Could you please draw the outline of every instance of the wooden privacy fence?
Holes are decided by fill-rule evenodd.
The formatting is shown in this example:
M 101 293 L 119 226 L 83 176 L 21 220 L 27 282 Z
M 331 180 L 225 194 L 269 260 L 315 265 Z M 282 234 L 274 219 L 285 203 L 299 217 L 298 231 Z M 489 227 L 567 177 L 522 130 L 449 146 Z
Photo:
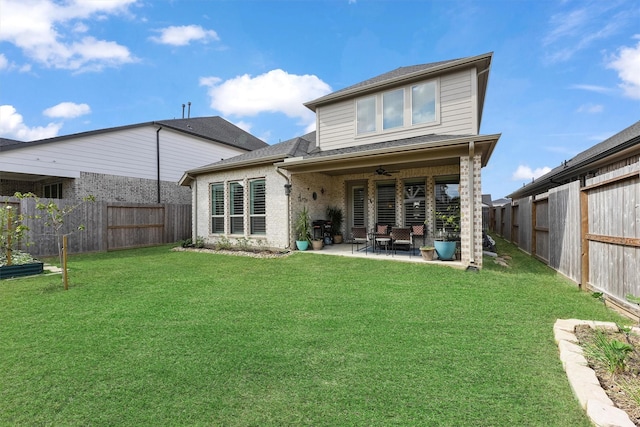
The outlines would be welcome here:
M 601 291 L 621 303 L 630 306 L 626 301 L 626 295 L 640 296 L 640 163 L 636 163 L 588 179 L 582 184 L 577 181 L 556 187 L 543 194 L 515 200 L 509 205 L 493 208 L 496 220 L 494 232 L 532 255 L 585 288 Z
M 174 242 L 191 237 L 191 205 L 163 204 L 138 204 L 97 201 L 84 203 L 71 213 L 65 220 L 64 233 L 71 233 L 68 240 L 69 253 L 96 252 L 156 245 Z M 32 244 L 27 251 L 36 256 L 58 255 L 57 243 L 51 229 L 45 225 L 43 219 L 34 218 L 42 213 L 36 207 L 35 201 L 31 199 L 20 200 L 20 209 L 26 218 L 25 223 L 30 227 L 29 238 Z M 61 207 L 77 204 L 78 201 L 60 199 L 54 201 Z M 79 225 L 83 225 L 85 229 L 81 231 L 76 230 Z

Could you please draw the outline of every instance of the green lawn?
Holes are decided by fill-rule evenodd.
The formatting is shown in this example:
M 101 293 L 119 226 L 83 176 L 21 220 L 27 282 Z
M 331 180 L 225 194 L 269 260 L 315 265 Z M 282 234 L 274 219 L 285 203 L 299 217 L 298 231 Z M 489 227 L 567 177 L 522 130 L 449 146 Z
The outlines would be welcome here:
M 513 254 L 512 269 L 495 266 L 489 257 L 482 273 L 471 273 L 438 266 L 301 254 L 279 259 L 258 259 L 198 253 L 172 252 L 168 246 L 70 257 L 70 291 L 63 291 L 59 276 L 0 281 L 0 425 L 187 425 L 266 426 L 270 425 L 355 426 L 419 425 L 452 426 L 590 426 L 588 420 L 573 397 L 560 362 L 551 327 L 558 317 L 621 321 L 595 299 L 501 240 L 499 250 Z

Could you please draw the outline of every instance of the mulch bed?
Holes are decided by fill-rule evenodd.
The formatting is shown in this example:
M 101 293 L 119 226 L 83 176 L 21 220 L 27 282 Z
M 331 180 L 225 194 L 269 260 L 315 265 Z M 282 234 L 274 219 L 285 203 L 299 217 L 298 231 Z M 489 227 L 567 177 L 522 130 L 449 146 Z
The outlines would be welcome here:
M 634 350 L 628 357 L 626 361 L 626 367 L 623 372 L 614 375 L 610 373 L 604 363 L 594 359 L 585 351 L 585 357 L 598 378 L 602 387 L 617 407 L 625 411 L 636 425 L 640 427 L 640 337 L 632 333 L 628 335 L 620 332 L 605 330 L 608 340 L 617 339 L 618 341 L 631 344 Z M 587 325 L 576 326 L 575 334 L 583 349 L 594 341 L 595 331 Z

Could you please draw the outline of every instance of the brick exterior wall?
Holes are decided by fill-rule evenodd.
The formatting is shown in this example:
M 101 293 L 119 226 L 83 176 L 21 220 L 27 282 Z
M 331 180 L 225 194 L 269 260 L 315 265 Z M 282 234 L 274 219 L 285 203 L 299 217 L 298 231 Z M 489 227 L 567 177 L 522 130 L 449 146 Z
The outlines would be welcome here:
M 97 200 L 117 202 L 140 203 L 157 203 L 157 181 L 146 179 L 82 172 L 80 178 L 75 179 L 69 178 L 51 178 L 36 182 L 24 181 L 0 180 L 0 195 L 11 196 L 16 192 L 32 192 L 40 197 L 44 197 L 43 186 L 62 182 L 62 194 L 64 199 L 77 199 L 93 194 Z M 161 181 L 161 203 L 180 204 L 191 204 L 191 191 L 186 187 L 181 187 L 176 182 Z
M 227 239 L 233 244 L 237 244 L 246 238 L 252 246 L 276 248 L 290 248 L 290 234 L 287 222 L 289 205 L 284 187 L 287 181 L 284 177 L 277 173 L 273 166 L 263 166 L 261 167 L 247 168 L 237 171 L 229 171 L 199 175 L 192 184 L 193 203 L 192 210 L 194 214 L 192 238 L 202 237 L 206 244 L 213 245 L 222 238 Z M 247 216 L 245 214 L 244 235 L 234 235 L 229 233 L 230 228 L 228 216 L 225 216 L 225 233 L 219 234 L 211 234 L 211 184 L 223 182 L 225 191 L 225 207 L 228 206 L 229 196 L 229 183 L 238 181 L 246 183 L 244 188 L 248 188 L 248 181 L 257 178 L 264 178 L 266 193 L 266 235 L 251 235 Z M 248 191 L 245 191 L 245 212 L 248 213 Z

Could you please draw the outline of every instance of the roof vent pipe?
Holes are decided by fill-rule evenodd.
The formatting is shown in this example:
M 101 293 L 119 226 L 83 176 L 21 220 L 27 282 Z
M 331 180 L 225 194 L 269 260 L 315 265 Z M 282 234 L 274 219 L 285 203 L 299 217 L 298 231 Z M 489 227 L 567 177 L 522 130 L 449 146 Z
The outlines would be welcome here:
M 183 102 L 182 107 L 182 119 L 184 119 L 185 108 L 185 104 Z
M 191 103 L 189 100 L 188 105 L 188 114 L 187 118 L 189 119 L 190 117 L 190 113 Z

